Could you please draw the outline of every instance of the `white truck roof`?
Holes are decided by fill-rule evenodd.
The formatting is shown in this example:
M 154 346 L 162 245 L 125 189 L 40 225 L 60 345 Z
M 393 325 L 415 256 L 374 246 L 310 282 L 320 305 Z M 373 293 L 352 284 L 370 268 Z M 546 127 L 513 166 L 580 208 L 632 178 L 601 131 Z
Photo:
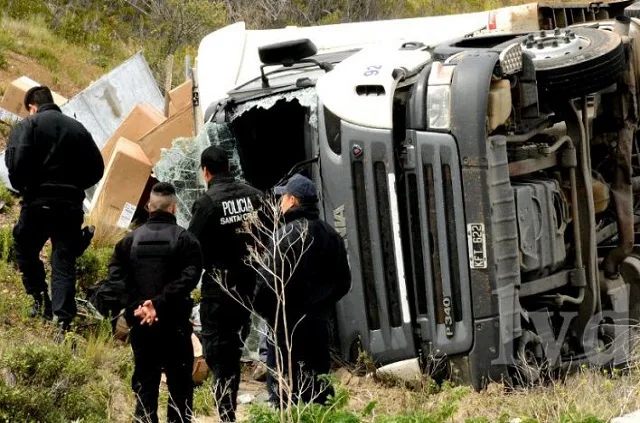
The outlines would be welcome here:
M 291 27 L 267 30 L 248 30 L 243 22 L 236 23 L 220 29 L 206 36 L 200 43 L 196 64 L 202 114 L 211 103 L 226 97 L 228 92 L 240 85 L 260 76 L 260 62 L 257 49 L 261 46 L 293 39 L 308 38 L 316 45 L 319 54 L 365 47 L 375 45 L 399 46 L 405 42 L 421 42 L 427 45 L 431 45 L 481 30 L 488 25 L 490 16 L 495 16 L 489 11 L 475 13 L 404 19 L 387 20 L 306 27 Z M 537 2 L 513 8 L 502 8 L 496 10 L 537 10 Z

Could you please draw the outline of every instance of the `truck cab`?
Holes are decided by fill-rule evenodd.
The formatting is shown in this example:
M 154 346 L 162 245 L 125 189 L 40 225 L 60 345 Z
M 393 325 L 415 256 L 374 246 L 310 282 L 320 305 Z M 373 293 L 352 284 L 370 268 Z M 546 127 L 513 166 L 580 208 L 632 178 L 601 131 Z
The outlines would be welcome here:
M 491 381 L 537 382 L 551 372 L 586 363 L 611 366 L 625 362 L 630 346 L 626 328 L 636 318 L 637 286 L 640 281 L 640 255 L 636 249 L 635 177 L 639 167 L 636 137 L 640 67 L 640 26 L 632 2 L 616 2 L 594 11 L 593 4 L 572 8 L 536 9 L 535 16 L 500 31 L 505 12 L 517 16 L 512 8 L 473 14 L 396 21 L 260 31 L 250 38 L 241 24 L 226 28 L 203 40 L 198 55 L 196 88 L 205 130 L 226 135 L 215 139 L 232 153 L 236 173 L 261 190 L 270 190 L 294 166 L 315 180 L 320 190 L 322 215 L 345 238 L 352 275 L 352 288 L 336 307 L 337 347 L 345 360 L 354 361 L 365 351 L 380 365 L 414 360 L 435 377 L 455 377 L 480 389 Z

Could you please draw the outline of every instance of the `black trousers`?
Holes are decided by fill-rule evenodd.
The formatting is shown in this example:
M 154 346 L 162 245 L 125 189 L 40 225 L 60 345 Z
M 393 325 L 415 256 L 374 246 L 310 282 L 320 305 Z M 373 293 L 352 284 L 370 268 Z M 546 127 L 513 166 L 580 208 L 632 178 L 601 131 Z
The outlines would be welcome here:
M 293 372 L 292 377 L 292 383 L 293 403 L 303 402 L 325 404 L 329 396 L 335 395 L 334 388 L 319 377 L 329 374 L 331 365 L 330 352 L 330 342 L 328 318 L 321 316 L 306 316 L 297 325 L 294 331 L 287 336 L 291 340 L 289 344 Z M 267 386 L 271 403 L 276 406 L 280 405 L 279 380 L 273 374 L 277 369 L 277 360 L 282 360 L 283 364 L 281 370 L 285 387 L 289 382 L 289 350 L 287 346 L 287 337 L 285 333 L 279 330 L 276 338 L 278 345 L 277 350 L 271 338 L 267 342 L 267 365 L 271 370 L 267 378 Z M 286 405 L 288 399 L 287 392 L 283 391 L 283 400 Z M 289 327 L 290 332 L 294 325 Z
M 235 412 L 237 407 L 237 399 L 241 376 L 241 370 L 240 361 L 242 354 L 243 341 L 241 332 L 249 317 L 249 312 L 243 309 L 238 305 L 231 302 L 234 300 L 209 300 L 204 297 L 200 307 L 203 330 L 202 334 L 203 350 L 206 362 L 214 377 L 213 385 L 214 395 L 217 403 L 220 420 L 226 422 L 232 422 L 236 420 Z
M 81 237 L 81 230 L 84 214 L 81 208 L 36 206 L 23 204 L 18 221 L 13 230 L 14 242 L 17 262 L 22 275 L 23 284 L 28 295 L 40 298 L 48 292 L 45 276 L 45 269 L 40 257 L 41 250 L 48 239 L 52 240 L 52 254 L 51 259 L 52 273 L 51 288 L 53 313 L 57 316 L 60 321 L 69 322 L 75 317 L 77 311 L 75 301 L 76 279 L 76 263 L 78 247 Z
M 193 380 L 192 376 L 194 357 L 193 345 L 191 339 L 192 330 L 187 323 L 184 327 L 164 326 L 160 323 L 155 323 L 151 326 L 142 325 L 138 323 L 131 328 L 130 339 L 134 357 L 135 367 L 132 379 L 132 387 L 137 399 L 135 414 L 137 421 L 157 423 L 159 419 L 157 415 L 159 391 L 162 369 L 165 373 L 169 392 L 169 400 L 167 412 L 167 423 L 190 423 L 193 413 Z

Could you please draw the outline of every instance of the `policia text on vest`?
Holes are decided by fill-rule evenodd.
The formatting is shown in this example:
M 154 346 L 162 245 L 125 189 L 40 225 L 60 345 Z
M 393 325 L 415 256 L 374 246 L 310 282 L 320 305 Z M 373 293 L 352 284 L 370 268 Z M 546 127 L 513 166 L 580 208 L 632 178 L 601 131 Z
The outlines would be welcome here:
M 222 202 L 222 206 L 223 216 L 220 220 L 220 224 L 223 225 L 233 224 L 243 222 L 253 218 L 257 217 L 257 211 L 255 210 L 250 197 L 245 197 L 243 198 L 233 199 Z

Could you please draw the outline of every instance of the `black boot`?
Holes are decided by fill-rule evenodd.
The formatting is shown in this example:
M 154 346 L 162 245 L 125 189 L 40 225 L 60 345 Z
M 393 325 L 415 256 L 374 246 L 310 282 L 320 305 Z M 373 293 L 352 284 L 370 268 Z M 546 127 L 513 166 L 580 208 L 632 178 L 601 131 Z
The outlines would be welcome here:
M 30 317 L 34 318 L 37 317 L 42 317 L 46 320 L 50 321 L 53 319 L 53 315 L 51 301 L 47 292 L 34 296 L 34 302 L 29 312 Z

